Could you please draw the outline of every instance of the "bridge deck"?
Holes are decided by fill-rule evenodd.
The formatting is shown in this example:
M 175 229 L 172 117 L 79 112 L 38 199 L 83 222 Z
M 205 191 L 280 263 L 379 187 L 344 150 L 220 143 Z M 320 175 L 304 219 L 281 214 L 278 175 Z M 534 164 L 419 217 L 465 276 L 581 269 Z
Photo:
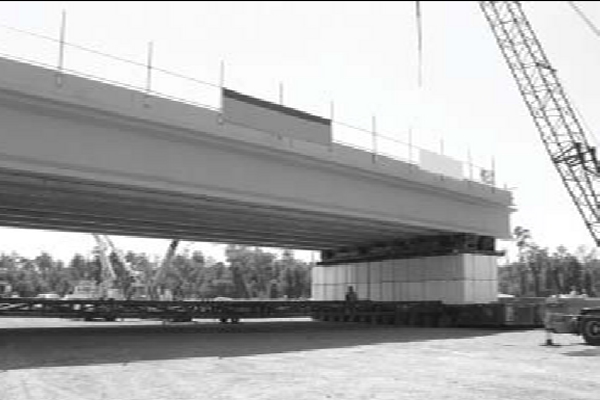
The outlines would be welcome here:
M 275 133 L 247 124 L 270 124 L 283 119 L 288 114 L 265 109 L 247 114 L 248 122 L 230 113 L 226 107 L 219 110 L 206 109 L 71 75 L 63 76 L 61 85 L 57 85 L 55 71 L 0 58 L 0 225 L 6 226 L 214 242 L 319 250 L 336 249 L 431 235 L 469 233 L 499 238 L 510 237 L 509 215 L 512 211 L 512 196 L 509 191 L 428 170 L 425 165 L 418 165 L 336 143 L 316 143 L 298 135 L 314 132 L 309 126 L 279 125 Z M 297 136 L 286 136 L 292 127 Z

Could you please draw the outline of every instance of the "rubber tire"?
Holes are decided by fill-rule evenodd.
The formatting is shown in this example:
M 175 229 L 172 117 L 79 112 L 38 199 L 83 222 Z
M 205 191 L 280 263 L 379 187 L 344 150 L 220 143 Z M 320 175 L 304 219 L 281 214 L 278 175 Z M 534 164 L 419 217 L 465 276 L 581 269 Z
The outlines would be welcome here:
M 582 323 L 582 335 L 585 341 L 589 345 L 600 346 L 600 319 L 594 318 L 595 319 L 584 320 Z

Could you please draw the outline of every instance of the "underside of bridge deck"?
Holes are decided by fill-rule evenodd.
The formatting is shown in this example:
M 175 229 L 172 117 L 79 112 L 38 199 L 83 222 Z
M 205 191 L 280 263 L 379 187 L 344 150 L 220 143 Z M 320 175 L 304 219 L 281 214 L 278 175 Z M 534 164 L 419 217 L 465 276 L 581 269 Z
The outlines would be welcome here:
M 304 249 L 322 250 L 361 245 L 417 236 L 435 235 L 443 232 L 395 223 L 383 223 L 379 221 L 348 219 L 338 216 L 292 209 L 245 203 L 222 199 L 146 190 L 94 182 L 39 175 L 0 169 L 0 225 L 25 228 L 87 232 L 154 238 L 178 238 L 184 240 L 231 243 Z

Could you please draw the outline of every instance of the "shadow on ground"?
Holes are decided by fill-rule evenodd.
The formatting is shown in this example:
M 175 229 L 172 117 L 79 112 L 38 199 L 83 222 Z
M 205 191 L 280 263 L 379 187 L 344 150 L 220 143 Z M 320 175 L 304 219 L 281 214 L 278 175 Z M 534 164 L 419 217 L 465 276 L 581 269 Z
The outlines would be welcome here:
M 308 321 L 282 321 L 244 322 L 235 325 L 204 322 L 190 325 L 157 325 L 133 326 L 118 322 L 111 326 L 97 326 L 49 328 L 8 328 L 0 330 L 0 370 L 9 370 L 45 367 L 84 365 L 205 357 L 229 357 L 370 345 L 381 343 L 395 343 L 428 341 L 492 335 L 502 331 L 489 329 L 447 328 L 425 328 Z
M 591 349 L 586 349 L 577 351 L 573 351 L 564 353 L 564 355 L 568 356 L 577 357 L 600 357 L 600 348 L 589 348 Z

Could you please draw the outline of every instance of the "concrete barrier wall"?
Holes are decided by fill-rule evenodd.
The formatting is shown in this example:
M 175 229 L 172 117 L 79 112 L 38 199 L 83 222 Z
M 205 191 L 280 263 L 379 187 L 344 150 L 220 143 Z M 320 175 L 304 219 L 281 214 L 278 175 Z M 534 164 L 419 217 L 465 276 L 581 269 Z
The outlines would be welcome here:
M 323 145 L 330 145 L 332 141 L 331 121 L 321 118 L 293 109 L 248 96 L 228 89 L 223 89 L 223 110 L 224 118 L 228 121 L 275 134 L 294 138 Z
M 463 168 L 461 162 L 450 157 L 435 153 L 421 148 L 419 151 L 420 160 L 419 158 L 419 165 L 426 170 L 439 173 L 457 179 L 463 179 Z

